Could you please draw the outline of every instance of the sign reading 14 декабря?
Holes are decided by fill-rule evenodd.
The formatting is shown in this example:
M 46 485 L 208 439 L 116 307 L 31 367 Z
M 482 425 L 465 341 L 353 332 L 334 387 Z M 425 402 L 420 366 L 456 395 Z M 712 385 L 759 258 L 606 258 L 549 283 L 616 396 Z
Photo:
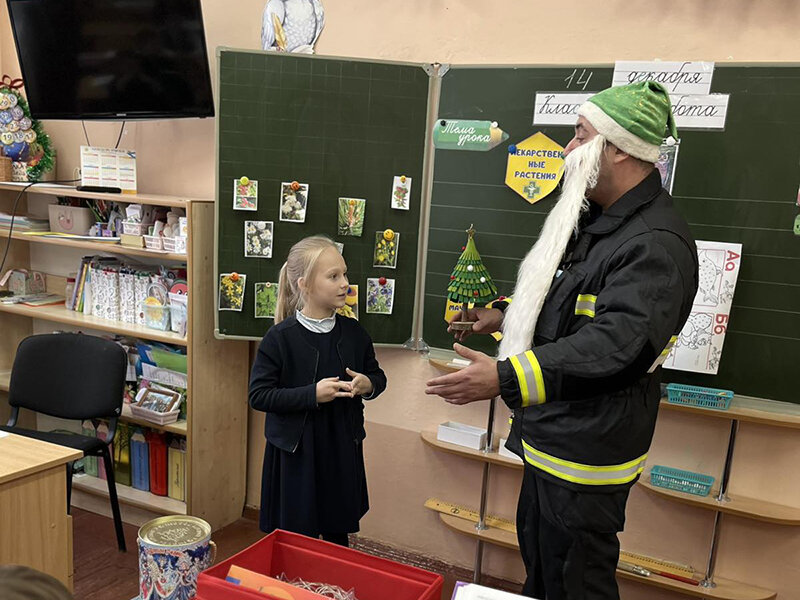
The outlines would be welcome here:
M 563 148 L 544 134 L 539 131 L 518 144 L 509 146 L 509 151 L 505 184 L 532 204 L 547 196 L 556 188 L 563 174 Z
M 433 135 L 435 149 L 445 149 L 475 151 L 489 151 L 508 139 L 508 134 L 498 127 L 497 122 L 474 120 L 446 120 L 442 119 L 435 125 Z

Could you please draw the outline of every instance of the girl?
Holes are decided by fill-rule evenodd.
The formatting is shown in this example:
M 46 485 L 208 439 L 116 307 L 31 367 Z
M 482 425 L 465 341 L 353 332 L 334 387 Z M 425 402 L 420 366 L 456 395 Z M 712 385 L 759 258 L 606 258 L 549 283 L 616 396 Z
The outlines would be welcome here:
M 374 400 L 386 387 L 386 378 L 377 361 L 370 336 L 357 321 L 337 314 L 336 310 L 344 306 L 349 285 L 346 264 L 332 241 L 323 235 L 302 239 L 292 247 L 280 273 L 275 323 L 263 338 L 253 365 L 249 387 L 249 403 L 252 408 L 266 412 L 265 433 L 267 440 L 263 465 L 260 528 L 268 533 L 278 528 L 348 546 L 348 533 L 359 532 L 359 519 L 369 510 L 362 443 L 365 437 L 362 400 Z

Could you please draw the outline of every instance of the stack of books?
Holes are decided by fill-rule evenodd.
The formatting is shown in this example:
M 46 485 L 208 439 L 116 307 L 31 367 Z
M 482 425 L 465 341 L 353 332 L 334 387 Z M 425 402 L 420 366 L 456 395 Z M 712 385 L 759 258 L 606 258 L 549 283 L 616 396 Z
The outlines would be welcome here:
M 33 231 L 40 232 L 45 232 L 50 230 L 49 220 L 36 218 L 23 215 L 16 215 L 13 220 L 13 230 L 20 233 Z M 7 232 L 11 228 L 12 216 L 9 214 L 0 212 L 0 232 L 4 231 Z

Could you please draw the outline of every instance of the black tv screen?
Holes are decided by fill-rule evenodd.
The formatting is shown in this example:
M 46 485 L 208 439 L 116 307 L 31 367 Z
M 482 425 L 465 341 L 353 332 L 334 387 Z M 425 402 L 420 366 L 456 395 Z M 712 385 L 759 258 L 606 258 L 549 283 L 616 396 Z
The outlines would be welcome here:
M 27 97 L 32 115 L 39 119 L 107 119 L 118 120 L 213 116 L 213 102 L 200 0 L 7 0 L 10 16 Z

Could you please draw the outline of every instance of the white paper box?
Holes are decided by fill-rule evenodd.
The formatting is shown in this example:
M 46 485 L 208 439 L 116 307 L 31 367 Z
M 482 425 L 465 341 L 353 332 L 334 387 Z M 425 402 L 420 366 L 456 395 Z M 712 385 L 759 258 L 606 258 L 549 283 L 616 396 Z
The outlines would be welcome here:
M 522 464 L 522 460 L 515 454 L 508 450 L 505 446 L 507 438 L 500 438 L 498 448 L 498 452 L 501 456 L 512 459 Z
M 453 600 L 528 600 L 527 598 L 516 594 L 492 589 L 474 584 L 468 584 L 457 587 L 453 596 Z
M 437 436 L 438 440 L 478 450 L 482 449 L 485 445 L 487 433 L 486 429 L 471 426 L 455 422 L 446 422 L 439 425 Z

